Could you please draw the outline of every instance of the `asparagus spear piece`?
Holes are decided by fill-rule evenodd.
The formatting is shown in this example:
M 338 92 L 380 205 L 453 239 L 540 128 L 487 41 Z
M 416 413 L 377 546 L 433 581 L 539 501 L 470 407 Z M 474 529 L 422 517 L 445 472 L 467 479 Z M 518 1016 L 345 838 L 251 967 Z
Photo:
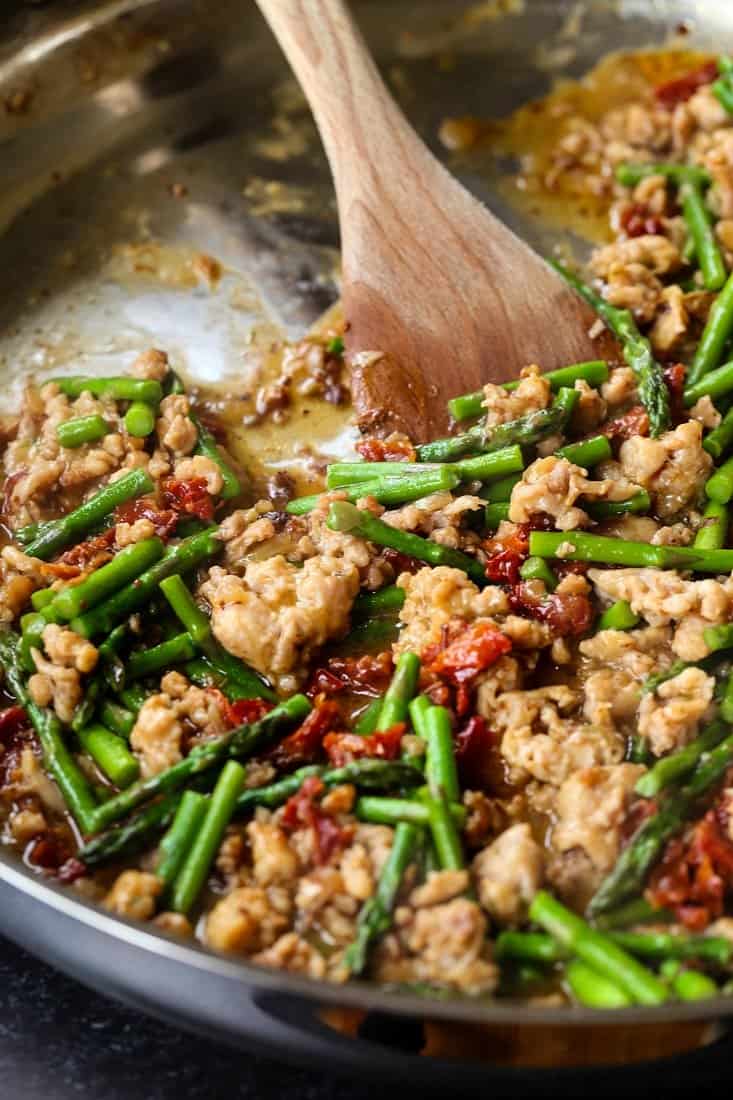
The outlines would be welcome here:
M 729 114 L 733 114 L 733 87 L 729 81 L 719 79 L 712 84 L 711 89 L 713 93 L 723 107 Z
M 496 502 L 487 504 L 485 511 L 485 522 L 486 528 L 490 531 L 495 531 L 503 521 L 507 520 L 509 515 L 509 501 L 505 502 Z
M 377 724 L 382 707 L 383 698 L 378 697 L 371 702 L 361 713 L 353 728 L 354 732 L 363 736 L 367 736 L 375 732 Z
M 371 945 L 390 928 L 392 913 L 403 877 L 415 854 L 420 834 L 419 828 L 403 822 L 396 826 L 391 850 L 380 876 L 376 891 L 362 907 L 358 918 L 356 937 L 346 950 L 343 960 L 352 975 L 360 975 L 365 970 Z
M 521 448 L 516 444 L 502 449 L 449 463 L 399 462 L 368 462 L 334 463 L 327 468 L 327 489 L 343 488 L 350 485 L 384 477 L 405 478 L 446 469 L 457 476 L 459 480 L 489 480 L 522 470 L 524 465 Z
M 387 730 L 397 723 L 406 722 L 408 715 L 408 706 L 416 691 L 420 669 L 420 659 L 414 653 L 403 653 L 398 660 L 392 680 L 385 694 L 375 730 L 382 731 Z
M 520 575 L 523 580 L 542 580 L 548 592 L 553 591 L 557 585 L 558 581 L 552 570 L 544 559 L 537 557 L 528 557 L 520 568 Z
M 116 400 L 133 401 L 142 401 L 157 405 L 163 397 L 163 391 L 159 382 L 152 380 L 141 380 L 128 377 L 105 377 L 69 376 L 51 379 L 67 397 L 76 398 L 86 391 L 96 397 L 109 396 Z
M 488 452 L 515 445 L 530 445 L 562 430 L 569 418 L 578 399 L 578 391 L 571 389 L 563 388 L 558 393 L 552 405 L 546 409 L 536 410 L 514 420 L 489 429 L 481 423 L 459 435 L 420 445 L 416 450 L 418 459 L 425 462 L 446 462 L 471 452 Z
M 549 934 L 542 932 L 522 932 L 511 930 L 504 930 L 498 936 L 494 945 L 494 956 L 497 961 L 506 960 L 517 960 L 546 963 L 552 963 L 568 959 L 568 952 L 564 946 Z
M 646 932 L 608 931 L 607 936 L 615 943 L 631 954 L 654 959 L 674 958 L 679 959 L 698 959 L 708 961 L 720 966 L 726 966 L 733 956 L 733 944 L 723 937 L 705 936 L 653 931 Z M 569 957 L 567 949 L 549 934 L 538 932 L 522 932 L 510 930 L 501 932 L 495 943 L 494 955 L 497 960 L 507 959 L 547 963 L 562 961 Z
M 132 653 L 128 659 L 126 668 L 127 679 L 134 680 L 150 675 L 158 670 L 167 668 L 172 665 L 183 663 L 195 657 L 196 649 L 188 633 L 183 632 L 149 649 L 143 649 Z
M 436 793 L 432 792 L 426 801 L 428 812 L 428 818 L 433 842 L 437 855 L 440 868 L 444 870 L 462 870 L 465 866 L 465 860 L 462 846 L 457 826 L 447 799 L 442 790 Z
M 587 469 L 612 458 L 612 451 L 608 436 L 600 435 L 575 443 L 567 444 L 556 452 L 559 457 L 563 457 L 574 464 Z
M 719 991 L 715 982 L 706 975 L 694 970 L 683 968 L 676 959 L 666 959 L 660 967 L 660 976 L 668 981 L 673 991 L 680 1000 L 687 1001 L 694 1001 L 716 996 Z
M 640 567 L 687 569 L 700 572 L 723 573 L 733 571 L 733 549 L 708 550 L 692 547 L 659 546 L 574 531 L 570 532 L 551 532 L 533 531 L 529 537 L 529 554 L 545 558 L 556 557 L 560 548 L 562 560 L 586 561 Z
M 689 183 L 693 183 L 701 187 L 709 186 L 712 181 L 710 174 L 705 170 L 696 166 L 668 163 L 638 164 L 625 163 L 618 166 L 616 174 L 618 180 L 623 186 L 634 187 L 643 180 L 652 176 L 660 175 L 678 185 Z
M 448 463 L 433 470 L 429 468 L 416 474 L 397 477 L 381 477 L 341 486 L 339 491 L 345 493 L 347 499 L 353 503 L 366 497 L 372 497 L 383 505 L 399 505 L 420 499 L 434 493 L 453 490 L 459 483 L 460 477 L 451 470 Z M 316 508 L 322 500 L 322 492 L 291 500 L 286 506 L 286 512 L 293 515 L 301 515 L 306 514 Z
M 665 932 L 637 932 L 615 931 L 609 934 L 615 942 L 629 952 L 651 958 L 697 959 L 711 962 L 719 966 L 727 966 L 733 956 L 733 945 L 730 940 L 719 936 L 691 936 Z
M 704 754 L 721 742 L 728 732 L 728 728 L 725 722 L 716 719 L 705 728 L 698 737 L 676 752 L 657 760 L 653 767 L 640 777 L 635 786 L 635 792 L 645 798 L 654 798 L 662 791 L 693 770 Z
M 129 406 L 124 419 L 125 429 L 129 435 L 138 438 L 145 438 L 153 433 L 156 421 L 156 409 L 151 404 L 141 401 L 135 401 Z
M 733 407 L 725 414 L 720 424 L 706 435 L 703 441 L 703 448 L 716 460 L 723 456 L 733 443 Z
M 184 792 L 178 806 L 170 828 L 160 842 L 155 873 L 166 889 L 170 888 L 177 876 L 206 815 L 207 801 L 203 794 L 189 789 Z
M 358 596 L 352 608 L 352 620 L 367 620 L 378 616 L 386 612 L 398 611 L 402 608 L 405 598 L 405 593 L 403 589 L 395 585 L 389 585 L 375 592 L 364 593 Z
M 243 787 L 246 771 L 236 760 L 229 760 L 225 765 L 208 802 L 205 815 L 198 830 L 194 835 L 192 845 L 172 886 L 171 907 L 174 911 L 187 914 L 194 904 L 203 886 L 224 834 L 234 811 L 237 798 Z
M 683 396 L 685 407 L 692 407 L 702 396 L 708 396 L 715 400 L 728 394 L 733 388 L 733 362 L 729 362 L 708 372 L 696 383 L 685 388 Z
M 695 548 L 716 550 L 724 547 L 727 540 L 729 521 L 729 510 L 726 504 L 722 504 L 715 501 L 709 501 L 704 512 L 704 523 L 698 530 L 693 544 Z
M 264 787 L 244 790 L 238 797 L 234 812 L 235 816 L 249 814 L 258 805 L 274 808 L 282 804 L 299 790 L 304 779 L 312 775 L 320 776 L 326 787 L 351 782 L 360 789 L 390 790 L 417 786 L 423 778 L 420 772 L 412 765 L 397 761 L 387 761 L 375 758 L 365 758 L 340 767 L 328 769 L 318 765 L 307 766 Z M 151 833 L 168 826 L 181 799 L 181 791 L 175 791 L 151 803 L 138 813 L 101 833 L 88 843 L 79 855 L 89 865 L 97 865 L 143 847 Z M 212 772 L 199 778 L 199 785 L 210 785 Z M 427 814 L 425 810 L 424 819 L 427 824 Z
M 733 497 L 733 458 L 728 458 L 711 476 L 705 484 L 705 492 L 709 499 L 720 504 L 728 504 Z
M 152 836 L 167 827 L 173 819 L 182 797 L 180 791 L 174 791 L 154 801 L 123 822 L 89 840 L 79 851 L 78 858 L 88 867 L 95 867 L 123 855 L 127 857 L 144 848 Z
M 99 714 L 102 724 L 119 736 L 128 740 L 135 723 L 135 716 L 133 712 L 112 700 L 104 698 L 99 709 Z
M 551 261 L 551 264 L 566 281 L 587 303 L 593 307 L 619 341 L 626 361 L 636 375 L 640 400 L 648 415 L 651 435 L 656 437 L 666 431 L 670 423 L 669 396 L 661 367 L 655 359 L 649 341 L 641 335 L 630 311 L 612 306 L 599 295 L 561 264 Z
M 733 647 L 733 623 L 727 623 L 716 626 L 704 628 L 703 637 L 705 643 L 711 651 L 713 653 Z
M 131 753 L 123 739 L 99 723 L 94 723 L 79 730 L 77 734 L 80 743 L 83 748 L 116 787 L 125 788 L 136 779 L 139 773 L 139 763 L 135 756 Z
M 563 946 L 604 977 L 616 984 L 636 1003 L 647 1004 L 660 1004 L 668 999 L 668 993 L 663 983 L 640 963 L 616 944 L 606 935 L 593 928 L 542 889 L 535 896 L 530 906 L 529 914 L 531 919 L 542 926 Z
M 221 500 L 230 500 L 240 495 L 242 488 L 239 478 L 225 459 L 214 436 L 194 413 L 190 413 L 190 418 L 198 430 L 198 441 L 194 453 L 207 457 L 216 463 L 222 476 L 223 486 L 220 494 Z
M 410 533 L 397 530 L 365 511 L 361 511 L 348 502 L 339 501 L 331 504 L 327 524 L 333 530 L 348 532 L 378 545 L 390 547 L 417 559 L 435 565 L 444 565 L 463 570 L 478 584 L 484 584 L 486 580 L 482 566 L 478 561 L 459 551 L 444 547 L 432 541 Z
M 1 630 L 0 635 L 0 663 L 4 672 L 6 683 L 19 705 L 24 707 L 39 739 L 43 755 L 44 768 L 56 782 L 72 815 L 82 831 L 86 833 L 92 831 L 96 805 L 90 786 L 64 743 L 61 724 L 54 712 L 36 705 L 30 698 L 19 660 L 19 639 L 11 630 Z
M 427 742 L 425 774 L 428 781 L 428 795 L 426 802 L 432 839 L 441 869 L 463 869 L 465 863 L 461 840 L 451 810 L 451 801 L 456 802 L 461 798 L 454 753 L 451 719 L 446 708 L 435 706 L 424 711 L 424 729 Z
M 435 796 L 442 794 L 451 801 L 459 802 L 461 795 L 454 752 L 452 727 L 450 713 L 445 707 L 431 706 L 424 712 L 424 732 L 427 743 L 425 772 L 431 794 Z
M 614 930 L 625 929 L 638 924 L 649 924 L 670 923 L 674 920 L 674 916 L 669 910 L 654 906 L 644 897 L 638 897 L 610 912 L 602 914 L 595 920 L 596 926 L 604 930 Z
M 570 991 L 578 1002 L 587 1006 L 602 1009 L 612 1009 L 625 1007 L 633 1003 L 631 997 L 616 983 L 579 959 L 573 959 L 565 966 L 565 977 Z
M 659 857 L 666 842 L 683 828 L 701 795 L 722 778 L 733 759 L 733 735 L 729 735 L 703 757 L 686 785 L 675 793 L 673 798 L 666 800 L 656 814 L 647 818 L 638 828 L 627 847 L 622 851 L 613 869 L 603 881 L 589 904 L 588 913 L 594 916 L 616 908 L 641 891 L 647 874 Z
M 411 701 L 408 709 L 410 720 L 412 724 L 414 732 L 419 736 L 427 743 L 427 733 L 426 716 L 428 711 L 433 705 L 430 700 L 426 695 L 419 695 Z
M 303 719 L 311 709 L 309 701 L 303 695 L 295 695 L 276 707 L 256 723 L 242 725 L 217 738 L 203 743 L 192 750 L 187 757 L 164 771 L 137 782 L 94 810 L 91 832 L 97 832 L 128 814 L 142 803 L 163 794 L 178 790 L 190 780 L 212 768 L 227 757 L 246 759 L 275 741 L 285 730 Z
M 61 549 L 84 538 L 90 531 L 118 506 L 135 497 L 153 490 L 153 482 L 145 471 L 134 468 L 115 481 L 108 483 L 88 500 L 66 516 L 42 525 L 36 536 L 26 547 L 25 552 L 30 556 L 48 560 Z
M 733 275 L 729 277 L 713 305 L 687 377 L 687 387 L 690 388 L 720 363 L 723 352 L 733 330 Z
M 121 550 L 109 563 L 95 570 L 79 584 L 66 587 L 58 593 L 49 606 L 51 610 L 63 620 L 70 621 L 134 580 L 147 569 L 163 557 L 165 548 L 161 539 L 153 537 L 130 545 Z
M 479 496 L 489 503 L 502 504 L 509 502 L 513 489 L 522 479 L 522 474 L 514 474 L 490 483 L 480 491 Z
M 419 826 L 430 826 L 429 806 L 427 801 L 372 795 L 365 795 L 357 800 L 355 812 L 359 819 L 372 823 L 394 825 L 404 822 Z M 466 815 L 465 807 L 454 802 L 450 808 L 450 814 L 456 826 L 461 829 L 465 823 Z M 413 765 L 404 765 L 415 769 Z
M 147 697 L 146 691 L 139 685 L 132 685 L 120 690 L 119 695 L 124 706 L 136 715 L 144 703 Z
M 631 629 L 639 623 L 640 619 L 633 611 L 630 604 L 625 599 L 616 602 L 604 611 L 597 622 L 597 632 L 604 630 L 626 630 Z
M 161 581 L 172 574 L 189 572 L 205 560 L 217 554 L 222 547 L 216 536 L 217 527 L 211 527 L 168 547 L 163 557 L 133 581 L 93 608 L 72 620 L 72 629 L 88 638 L 109 632 L 123 619 L 148 603 L 155 594 Z
M 94 415 L 75 417 L 57 424 L 56 433 L 59 442 L 64 448 L 75 449 L 87 443 L 94 442 L 104 437 L 111 429 L 102 416 L 95 414 Z
M 705 288 L 712 291 L 720 290 L 726 281 L 727 275 L 725 264 L 713 232 L 710 216 L 706 208 L 701 188 L 696 182 L 686 181 L 683 185 L 681 191 L 683 216 L 694 244 L 697 260 L 703 276 Z
M 564 387 L 573 387 L 576 380 L 583 380 L 592 386 L 597 386 L 608 380 L 609 370 L 605 361 L 596 360 L 572 365 L 545 373 L 544 377 L 555 391 Z M 484 390 L 480 390 L 451 399 L 448 403 L 448 410 L 454 420 L 461 421 L 480 417 L 483 411 Z M 504 389 L 511 391 L 517 389 L 520 379 L 503 384 Z
M 619 515 L 647 513 L 651 507 L 651 501 L 649 493 L 645 490 L 641 490 L 628 498 L 620 501 L 596 500 L 584 505 L 589 515 L 594 519 L 598 521 Z

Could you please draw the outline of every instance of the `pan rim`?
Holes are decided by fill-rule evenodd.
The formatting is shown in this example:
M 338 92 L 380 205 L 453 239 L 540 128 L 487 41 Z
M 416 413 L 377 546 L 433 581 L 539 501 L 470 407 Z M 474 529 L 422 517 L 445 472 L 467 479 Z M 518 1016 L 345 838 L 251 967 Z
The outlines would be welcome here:
M 450 997 L 430 999 L 361 980 L 353 980 L 343 985 L 256 966 L 244 959 L 218 954 L 197 941 L 184 942 L 156 929 L 110 913 L 93 901 L 72 895 L 69 888 L 46 881 L 8 853 L 0 851 L 0 881 L 45 906 L 108 938 L 195 970 L 211 973 L 228 982 L 263 993 L 290 994 L 318 1006 L 358 1008 L 400 1016 L 413 1016 L 485 1024 L 526 1024 L 581 1028 L 606 1024 L 667 1023 L 714 1020 L 733 1015 L 733 998 L 725 995 L 694 1003 L 672 1002 L 657 1006 L 632 1006 L 619 1010 L 591 1010 L 578 1006 L 533 1006 L 520 1001 Z
M 227 981 L 266 994 L 291 994 L 309 1004 L 358 1008 L 395 1015 L 429 1016 L 439 1019 L 485 1024 L 527 1024 L 584 1028 L 588 1026 L 669 1023 L 733 1016 L 733 997 L 722 996 L 692 1005 L 679 1002 L 654 1007 L 633 1006 L 620 1010 L 593 1010 L 576 1006 L 537 1006 L 518 1001 L 452 997 L 430 1000 L 358 979 L 342 985 L 259 967 L 244 959 L 222 956 L 194 941 L 187 943 L 169 937 L 161 931 L 109 913 L 99 905 L 41 877 L 8 852 L 0 850 L 0 881 L 18 892 L 108 938 L 110 942 L 122 941 L 139 950 L 165 958 L 193 970 L 212 973 Z M 61 17 L 57 30 L 45 30 L 29 48 L 19 50 L 13 57 L 0 55 L 0 81 L 15 79 L 19 73 L 41 64 L 47 55 L 98 28 L 134 12 L 165 7 L 171 0 L 103 0 L 90 15 L 79 9 Z

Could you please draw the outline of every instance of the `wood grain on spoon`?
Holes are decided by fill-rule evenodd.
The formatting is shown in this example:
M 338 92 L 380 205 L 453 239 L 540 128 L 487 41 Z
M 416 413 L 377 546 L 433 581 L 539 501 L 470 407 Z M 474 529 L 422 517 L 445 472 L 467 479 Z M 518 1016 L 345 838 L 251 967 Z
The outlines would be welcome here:
M 335 182 L 341 231 L 344 305 L 355 404 L 362 426 L 375 435 L 401 430 L 420 442 L 445 433 L 448 426 L 446 402 L 452 396 L 515 377 L 523 367 L 536 362 L 545 370 L 614 352 L 614 345 L 605 332 L 595 341 L 588 334 L 596 317 L 529 247 L 497 220 L 450 175 L 414 132 L 389 93 L 343 0 L 257 0 L 302 86 L 319 127 Z

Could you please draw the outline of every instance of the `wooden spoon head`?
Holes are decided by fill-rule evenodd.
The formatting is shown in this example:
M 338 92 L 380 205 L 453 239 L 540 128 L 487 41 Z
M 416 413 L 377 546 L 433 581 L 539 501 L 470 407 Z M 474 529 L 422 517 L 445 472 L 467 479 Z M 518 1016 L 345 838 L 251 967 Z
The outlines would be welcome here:
M 342 213 L 345 313 L 349 326 L 345 341 L 352 364 L 352 390 L 360 426 L 373 435 L 402 431 L 419 443 L 446 433 L 449 425 L 447 399 L 491 383 L 514 379 L 524 367 L 536 362 L 544 371 L 588 359 L 618 359 L 618 347 L 606 329 L 591 337 L 599 328 L 595 314 L 540 257 L 489 213 L 422 147 L 417 154 L 421 183 L 409 198 L 409 222 L 403 217 L 404 195 L 396 197 L 385 186 L 369 210 L 380 209 L 378 221 L 358 201 Z M 366 352 L 384 351 L 381 357 Z

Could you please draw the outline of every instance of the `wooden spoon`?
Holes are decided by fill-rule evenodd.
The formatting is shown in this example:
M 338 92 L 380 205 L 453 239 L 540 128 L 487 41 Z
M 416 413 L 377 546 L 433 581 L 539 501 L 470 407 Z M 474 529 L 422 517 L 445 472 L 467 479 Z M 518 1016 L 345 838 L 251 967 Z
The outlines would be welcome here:
M 361 429 L 380 435 L 402 430 L 417 442 L 445 433 L 449 423 L 446 402 L 452 396 L 515 377 L 523 367 L 536 362 L 545 370 L 579 361 L 613 355 L 614 345 L 605 332 L 598 341 L 588 336 L 596 316 L 528 246 L 503 225 L 451 176 L 415 133 L 389 93 L 343 0 L 257 0 L 302 86 L 316 120 L 332 170 L 338 202 L 343 263 L 343 297 L 354 399 Z

